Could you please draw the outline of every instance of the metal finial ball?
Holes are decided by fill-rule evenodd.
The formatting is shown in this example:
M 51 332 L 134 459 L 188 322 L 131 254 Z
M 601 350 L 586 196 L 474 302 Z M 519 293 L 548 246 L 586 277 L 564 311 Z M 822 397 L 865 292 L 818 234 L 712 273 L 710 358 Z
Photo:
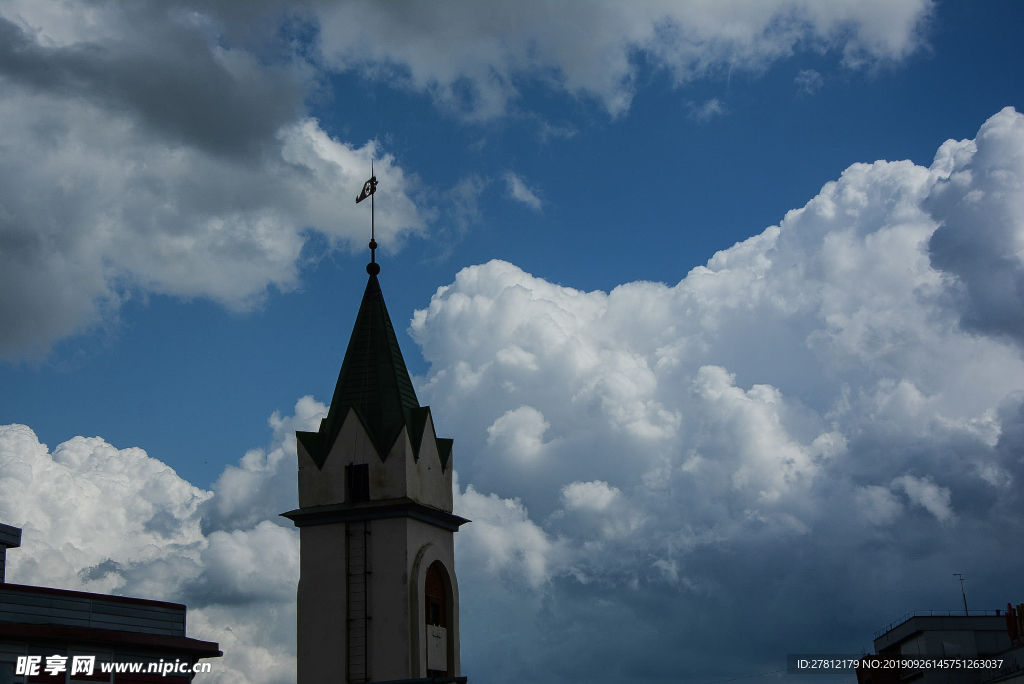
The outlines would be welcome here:
M 380 266 L 376 262 L 367 263 L 366 270 L 369 275 L 375 275 L 379 274 L 380 270 Z
M 375 250 L 378 246 L 375 240 L 371 238 L 370 242 L 369 243 L 369 247 L 371 250 Z

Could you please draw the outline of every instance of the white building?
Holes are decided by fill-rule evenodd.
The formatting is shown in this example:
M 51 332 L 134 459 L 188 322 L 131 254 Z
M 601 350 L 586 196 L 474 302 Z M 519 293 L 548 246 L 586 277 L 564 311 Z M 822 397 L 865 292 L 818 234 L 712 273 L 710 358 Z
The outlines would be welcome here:
M 998 668 L 950 667 L 928 667 L 870 670 L 862 669 L 857 670 L 858 684 L 1024 684 L 1024 642 L 1015 628 L 1016 618 L 1015 611 L 1006 613 L 1000 610 L 964 611 L 921 611 L 909 613 L 876 633 L 874 641 L 875 657 L 884 661 L 912 662 L 926 658 L 972 663 L 999 662 Z
M 436 437 L 429 407 L 420 407 L 384 303 L 377 276 L 380 268 L 373 262 L 366 268 L 370 275 L 329 410 L 317 432 L 297 432 L 299 508 L 284 514 L 300 528 L 301 553 L 297 608 L 298 684 L 321 684 L 325 682 L 466 682 L 460 671 L 459 598 L 454 563 L 453 535 L 466 520 L 452 514 L 452 440 Z

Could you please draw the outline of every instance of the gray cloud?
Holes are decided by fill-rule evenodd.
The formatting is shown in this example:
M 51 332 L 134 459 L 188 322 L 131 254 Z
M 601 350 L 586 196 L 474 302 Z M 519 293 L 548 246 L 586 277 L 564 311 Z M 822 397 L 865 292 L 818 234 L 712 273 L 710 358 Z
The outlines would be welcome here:
M 963 167 L 975 178 L 1008 176 L 1014 154 L 984 154 L 988 131 L 1019 127 L 1023 116 L 1006 110 L 987 122 L 977 140 L 945 143 L 928 169 L 904 161 L 854 165 L 781 223 L 716 255 L 677 284 L 627 283 L 609 292 L 579 292 L 530 275 L 499 260 L 465 269 L 414 316 L 411 329 L 431 367 L 419 391 L 432 405 L 440 431 L 456 436 L 457 511 L 475 521 L 457 534 L 465 669 L 490 681 L 677 681 L 681 677 L 716 679 L 777 669 L 787 652 L 850 652 L 868 646 L 872 631 L 908 609 L 955 607 L 960 598 L 949 573 L 965 572 L 974 605 L 1001 606 L 1024 557 L 1004 540 L 1022 535 L 1020 482 L 1024 479 L 1024 364 L 1015 343 L 1001 332 L 962 328 L 961 284 L 933 265 L 929 242 L 961 205 L 941 203 Z M 271 418 L 272 441 L 226 469 L 210 493 L 195 488 L 138 449 L 118 449 L 97 438 L 76 438 L 49 451 L 24 425 L 0 428 L 0 518 L 26 527 L 25 547 L 12 556 L 11 578 L 52 585 L 186 600 L 193 606 L 192 634 L 220 641 L 227 656 L 222 681 L 284 682 L 293 676 L 295 532 L 271 521 L 295 499 L 293 430 L 315 425 L 325 407 L 307 396 L 291 416 Z M 1019 191 L 988 197 L 987 215 L 1002 216 L 1019 202 Z M 744 634 L 741 652 L 726 638 Z
M 967 573 L 972 604 L 991 607 L 1010 599 L 1022 552 L 1004 541 L 1022 535 L 1020 482 L 1024 480 L 1024 359 L 1005 334 L 962 328 L 959 283 L 931 263 L 930 240 L 947 221 L 941 201 L 962 166 L 972 165 L 972 177 L 998 177 L 1014 155 L 986 155 L 980 140 L 945 143 L 928 169 L 904 161 L 854 165 L 778 224 L 718 254 L 674 285 L 636 281 L 606 292 L 582 292 L 547 282 L 500 260 L 464 269 L 415 316 L 410 329 L 431 366 L 418 391 L 431 404 L 441 432 L 456 436 L 456 511 L 474 520 L 457 534 L 465 671 L 493 682 L 645 681 L 714 680 L 777 669 L 790 652 L 855 652 L 869 645 L 872 631 L 909 609 L 956 608 L 960 597 L 949 573 Z M 291 415 L 271 417 L 272 440 L 226 469 L 210 493 L 193 487 L 139 449 L 118 449 L 97 438 L 76 438 L 50 451 L 25 425 L 0 427 L 0 518 L 26 528 L 24 547 L 10 557 L 12 580 L 184 600 L 192 605 L 191 634 L 219 641 L 226 654 L 219 681 L 285 682 L 294 676 L 294 591 L 298 552 L 295 532 L 272 521 L 295 502 L 293 430 L 316 425 L 326 407 L 306 396 Z M 1019 192 L 990 197 L 989 214 L 999 216 L 1019 201 Z M 1019 126 L 1023 116 L 1008 110 L 982 128 Z
M 1021 557 L 1000 541 L 1024 531 L 1015 516 L 1024 464 L 1017 447 L 1024 362 L 998 329 L 985 335 L 957 324 L 971 304 L 955 297 L 961 286 L 934 264 L 934 235 L 958 216 L 962 202 L 942 202 L 963 167 L 974 178 L 1015 178 L 1021 144 L 992 134 L 1023 126 L 1024 117 L 1008 109 L 986 122 L 976 140 L 942 145 L 930 169 L 903 162 L 858 163 L 775 227 L 725 250 L 677 284 L 629 283 L 604 294 L 559 287 L 499 261 L 465 269 L 415 317 L 411 329 L 431 367 L 421 391 L 460 446 L 460 511 L 483 524 L 458 533 L 464 580 L 482 588 L 463 623 L 484 630 L 494 605 L 516 617 L 515 658 L 503 657 L 510 644 L 478 639 L 466 644 L 467 670 L 509 683 L 541 672 L 546 681 L 677 681 L 679 677 L 726 678 L 714 664 L 726 634 L 744 633 L 743 654 L 728 653 L 737 674 L 773 670 L 786 652 L 851 652 L 869 645 L 872 632 L 907 609 L 956 607 L 952 571 L 972 575 L 975 605 L 1000 606 Z M 1022 193 L 1015 187 L 991 195 L 978 223 L 1015 211 Z
M 636 86 L 636 55 L 641 53 L 650 64 L 668 72 L 678 84 L 731 70 L 762 71 L 775 61 L 811 46 L 818 50 L 839 52 L 847 66 L 854 68 L 905 57 L 923 44 L 922 27 L 933 6 L 928 0 L 905 0 L 882 5 L 851 2 L 820 3 L 794 0 L 699 3 L 659 2 L 630 3 L 594 2 L 585 13 L 563 3 L 537 0 L 503 5 L 480 5 L 451 2 L 399 5 L 364 2 L 316 5 L 320 28 L 320 49 L 326 64 L 333 69 L 353 69 L 430 95 L 438 104 L 463 117 L 479 120 L 503 115 L 516 103 L 522 81 L 533 79 L 558 92 L 595 99 L 614 117 L 629 110 Z
M 324 234 L 332 247 L 363 243 L 361 212 L 352 203 L 374 156 L 378 177 L 394 191 L 378 203 L 383 225 L 377 239 L 394 248 L 408 235 L 426 230 L 425 210 L 413 199 L 418 184 L 372 141 L 357 146 L 329 138 L 316 121 L 304 115 L 303 100 L 311 83 L 312 67 L 272 40 L 257 40 L 211 10 L 159 3 L 69 3 L 65 4 L 9 3 L 0 8 L 0 142 L 6 151 L 0 160 L 0 344 L 0 357 L 43 356 L 52 342 L 86 328 L 114 320 L 124 299 L 151 292 L 186 298 L 205 297 L 237 310 L 256 306 L 270 289 L 289 290 L 298 284 L 301 255 L 311 229 Z M 230 20 L 251 22 L 256 33 L 270 7 Z M 273 35 L 282 27 L 273 13 L 265 33 Z
M 174 144 L 185 144 L 219 154 L 257 156 L 268 144 L 272 146 L 277 129 L 301 116 L 310 71 L 295 61 L 276 66 L 261 64 L 255 54 L 220 47 L 213 26 L 198 25 L 188 13 L 144 3 L 119 7 L 97 6 L 108 31 L 115 33 L 100 40 L 84 39 L 64 46 L 41 43 L 31 27 L 0 16 L 0 77 L 33 91 L 73 100 L 82 100 L 115 114 L 129 116 L 151 133 Z
M 960 288 L 954 294 L 960 302 L 961 324 L 968 329 L 1007 335 L 1024 345 L 1024 123 L 1015 111 L 1008 107 L 985 123 L 975 140 L 962 143 L 946 143 L 956 151 L 948 157 L 948 177 L 939 182 L 927 206 L 940 225 L 929 241 L 929 253 L 933 264 L 956 278 Z
M 401 7 L 376 3 L 312 4 L 294 8 L 279 3 L 9 2 L 0 7 L 0 143 L 5 147 L 0 173 L 0 357 L 43 356 L 55 340 L 114 320 L 124 300 L 151 292 L 186 298 L 205 297 L 239 310 L 257 305 L 269 291 L 295 288 L 308 228 L 324 233 L 332 245 L 363 241 L 345 227 L 356 209 L 338 200 L 358 190 L 369 156 L 383 153 L 375 144 L 332 141 L 306 113 L 305 102 L 326 72 L 350 70 L 429 94 L 442 106 L 474 120 L 505 115 L 518 97 L 517 83 L 536 78 L 559 92 L 596 99 L 614 116 L 627 112 L 633 93 L 637 50 L 681 83 L 727 68 L 758 70 L 808 44 L 843 52 L 848 65 L 902 58 L 921 44 L 920 25 L 931 9 L 926 0 L 910 0 L 867 9 L 860 2 L 819 4 L 789 1 L 719 5 L 599 4 L 583 15 L 558 2 L 492 7 L 447 3 Z M 447 213 L 422 206 L 417 179 L 384 157 L 378 175 L 394 189 L 391 202 L 382 201 L 382 243 L 397 246 L 411 233 L 423 233 L 431 217 L 451 214 L 457 227 L 472 214 L 472 197 L 453 191 Z M 568 41 L 560 25 L 580 26 Z
M 907 609 L 956 607 L 949 571 L 967 572 L 983 606 L 1001 605 L 1023 558 L 1003 540 L 1021 537 L 1024 362 L 1020 358 L 1019 232 L 1022 116 L 1006 109 L 986 123 L 975 140 L 945 143 L 930 169 L 903 162 L 855 165 L 777 225 L 719 254 L 675 285 L 627 283 L 606 294 L 556 286 L 501 261 L 464 269 L 413 321 L 412 330 L 431 366 L 421 385 L 443 433 L 457 436 L 458 510 L 475 521 L 457 535 L 467 670 L 490 681 L 678 681 L 680 676 L 722 678 L 724 658 L 739 675 L 776 669 L 785 652 L 842 650 L 866 645 L 873 630 Z M 290 287 L 302 239 L 293 226 L 309 224 L 329 233 L 334 187 L 360 183 L 370 150 L 330 140 L 314 121 L 271 113 L 219 147 L 181 110 L 153 114 L 156 101 L 120 66 L 98 75 L 104 56 L 142 50 L 109 38 L 109 21 L 18 32 L 23 54 L 7 54 L 0 134 L 14 148 L 0 163 L 0 302 L 6 351 L 54 339 L 114 309 L 136 287 L 244 306 L 268 287 Z M 0 427 L 0 518 L 26 527 L 25 547 L 11 557 L 12 580 L 189 601 L 191 635 L 218 640 L 228 655 L 217 674 L 224 681 L 284 682 L 293 677 L 295 533 L 269 521 L 295 496 L 292 432 L 319 419 L 324 407 L 307 397 L 290 417 L 273 417 L 271 443 L 227 468 L 210 493 L 196 488 L 138 449 L 118 449 L 97 438 L 77 438 L 50 450 L 25 426 Z M 495 48 L 474 14 L 452 28 L 454 35 L 485 35 L 466 54 L 494 54 L 497 81 L 467 69 L 468 56 L 409 51 L 383 41 L 367 63 L 344 62 L 348 32 L 329 37 L 334 69 L 390 62 L 407 66 L 409 83 L 445 100 L 460 77 L 480 89 L 464 110 L 480 117 L 504 111 L 516 89 L 499 77 L 553 64 L 556 88 L 595 94 L 612 113 L 628 106 L 630 69 L 610 53 L 592 74 L 568 54 L 521 67 L 516 46 Z M 793 48 L 792 33 L 769 34 L 753 20 L 751 38 L 728 47 L 686 36 L 657 44 L 683 79 L 731 59 L 753 66 Z M 891 5 L 841 45 L 851 63 L 906 53 L 926 4 Z M 448 21 L 451 6 L 353 10 L 371 36 L 398 10 L 402 29 L 414 32 L 423 12 Z M 246 68 L 259 62 L 247 49 L 208 46 L 195 71 L 249 86 L 221 61 L 226 48 Z M 826 37 L 856 10 L 832 4 L 810 8 L 813 37 Z M 410 232 L 423 225 L 417 207 L 405 194 L 392 222 Z M 592 51 L 615 44 L 607 16 L 598 16 Z M 210 34 L 178 27 L 152 50 Z M 386 161 L 380 171 L 409 192 L 415 182 Z M 276 74 L 301 90 L 303 77 L 285 67 Z M 249 96 L 226 88 L 229 109 Z M 467 208 L 480 189 L 471 182 L 464 187 Z M 650 16 L 641 15 L 636 42 L 641 45 Z

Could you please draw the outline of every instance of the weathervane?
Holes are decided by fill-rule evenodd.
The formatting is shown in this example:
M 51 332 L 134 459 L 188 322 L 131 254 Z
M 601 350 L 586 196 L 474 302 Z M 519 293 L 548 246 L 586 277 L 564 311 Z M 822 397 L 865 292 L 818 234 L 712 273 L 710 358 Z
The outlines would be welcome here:
M 357 204 L 365 199 L 369 196 L 371 199 L 371 239 L 369 243 L 369 247 L 371 251 L 371 261 L 366 267 L 366 271 L 371 275 L 377 275 L 380 271 L 380 267 L 375 261 L 375 251 L 377 244 L 375 240 L 374 227 L 374 196 L 377 184 L 377 180 L 373 172 L 373 162 L 371 158 L 371 178 L 364 185 L 360 194 L 356 199 Z

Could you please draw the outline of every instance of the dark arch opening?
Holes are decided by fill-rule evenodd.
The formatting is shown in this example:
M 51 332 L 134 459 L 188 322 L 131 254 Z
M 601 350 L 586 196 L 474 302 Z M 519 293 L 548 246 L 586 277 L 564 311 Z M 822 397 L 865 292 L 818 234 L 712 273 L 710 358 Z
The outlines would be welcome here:
M 426 575 L 425 585 L 426 607 L 426 624 L 447 627 L 446 612 L 446 593 L 443 573 L 444 569 L 440 561 L 436 561 L 429 566 Z
M 425 580 L 425 609 L 424 613 L 425 625 L 445 628 L 446 641 L 450 641 L 451 635 L 447 634 L 448 626 L 448 600 L 446 586 L 446 579 L 447 571 L 441 561 L 436 561 L 428 567 Z M 447 670 L 433 669 L 427 668 L 427 677 L 440 677 L 448 674 Z M 444 643 L 445 653 L 449 650 L 448 643 Z

